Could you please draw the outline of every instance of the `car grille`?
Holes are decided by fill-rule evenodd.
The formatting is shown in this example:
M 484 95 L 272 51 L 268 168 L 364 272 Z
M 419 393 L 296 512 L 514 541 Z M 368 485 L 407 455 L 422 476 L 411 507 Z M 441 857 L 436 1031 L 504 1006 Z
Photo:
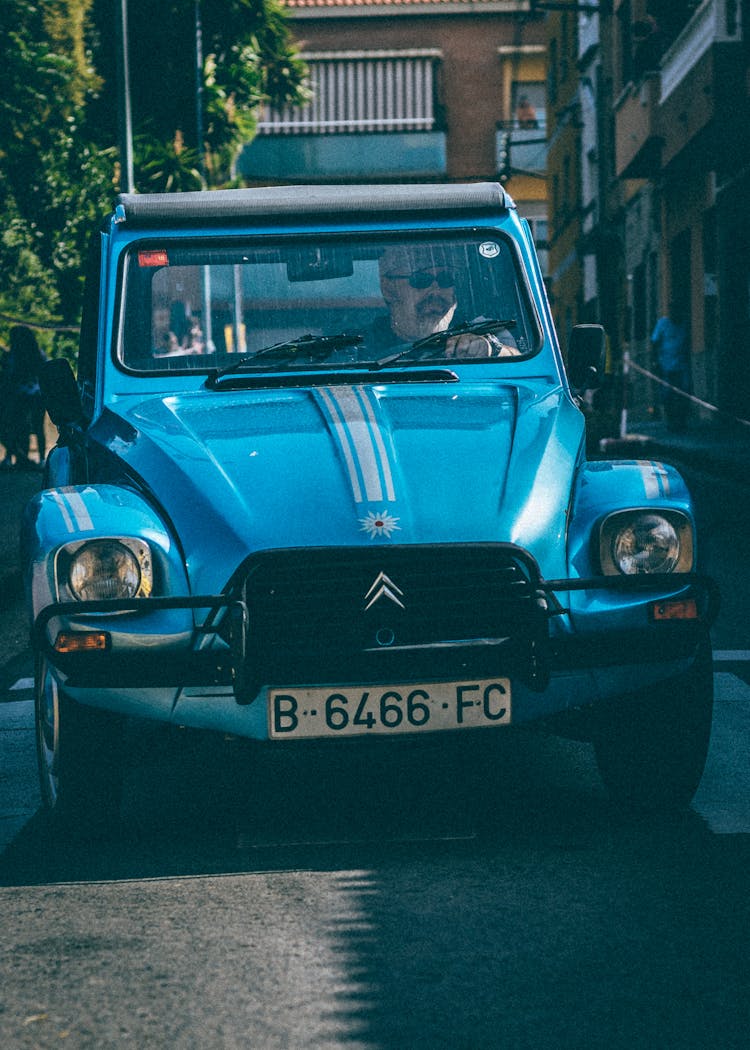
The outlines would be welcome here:
M 523 550 L 508 544 L 397 546 L 386 548 L 315 548 L 265 552 L 253 556 L 243 568 L 241 591 L 248 615 L 246 658 L 253 683 L 280 684 L 369 681 L 373 683 L 468 674 L 498 674 L 498 650 L 527 653 L 530 643 L 546 633 L 547 616 L 535 562 Z

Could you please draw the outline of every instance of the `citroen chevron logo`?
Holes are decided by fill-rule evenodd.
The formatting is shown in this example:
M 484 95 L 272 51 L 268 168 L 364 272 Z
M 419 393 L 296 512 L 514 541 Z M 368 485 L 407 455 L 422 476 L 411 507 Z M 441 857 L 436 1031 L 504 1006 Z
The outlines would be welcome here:
M 365 611 L 371 608 L 374 604 L 382 599 L 387 599 L 401 608 L 405 610 L 405 606 L 400 599 L 403 595 L 403 591 L 384 573 L 380 572 L 376 578 L 365 596 Z

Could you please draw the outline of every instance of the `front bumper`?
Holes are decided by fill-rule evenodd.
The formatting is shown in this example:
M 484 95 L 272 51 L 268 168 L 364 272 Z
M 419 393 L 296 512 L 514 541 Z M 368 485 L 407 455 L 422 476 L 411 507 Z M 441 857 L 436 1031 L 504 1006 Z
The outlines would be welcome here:
M 443 680 L 506 676 L 532 693 L 545 693 L 552 677 L 601 672 L 609 668 L 633 667 L 634 688 L 649 668 L 665 667 L 664 677 L 675 661 L 688 661 L 718 613 L 718 589 L 712 579 L 699 573 L 544 580 L 531 556 L 520 551 L 522 571 L 496 620 L 482 619 L 483 630 L 471 635 L 429 635 L 434 626 L 398 627 L 399 637 L 376 645 L 369 627 L 365 636 L 341 625 L 341 636 L 321 631 L 322 644 L 315 631 L 296 646 L 286 638 L 271 639 L 260 631 L 244 574 L 220 595 L 52 603 L 41 611 L 33 624 L 33 644 L 59 672 L 69 688 L 128 689 L 218 687 L 231 686 L 238 705 L 250 705 L 265 685 L 384 684 L 400 681 Z M 170 610 L 197 611 L 191 637 L 176 639 L 154 633 L 139 636 L 128 630 L 128 621 L 145 617 L 157 624 L 159 612 Z M 580 629 L 572 628 L 575 613 L 561 601 L 568 595 L 606 595 L 610 608 Z M 59 641 L 93 633 L 102 634 L 105 643 L 96 651 L 60 651 Z M 659 619 L 655 611 L 665 604 L 690 610 L 689 618 Z M 511 545 L 491 545 L 507 554 Z M 552 623 L 559 618 L 565 625 L 562 630 Z M 619 615 L 625 609 L 625 627 Z

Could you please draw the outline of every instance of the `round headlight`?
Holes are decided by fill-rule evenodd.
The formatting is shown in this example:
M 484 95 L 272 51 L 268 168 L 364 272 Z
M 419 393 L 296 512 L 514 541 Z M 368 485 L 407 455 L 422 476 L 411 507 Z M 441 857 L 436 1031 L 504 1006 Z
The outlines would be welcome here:
M 643 513 L 629 520 L 614 534 L 612 542 L 612 560 L 619 571 L 627 575 L 645 573 L 667 573 L 674 570 L 680 558 L 681 548 L 678 533 L 671 521 L 662 515 Z
M 80 548 L 71 558 L 68 574 L 70 588 L 75 597 L 81 601 L 120 598 L 132 598 L 138 593 L 141 583 L 141 570 L 135 554 L 123 544 L 115 540 L 102 540 L 89 543 Z

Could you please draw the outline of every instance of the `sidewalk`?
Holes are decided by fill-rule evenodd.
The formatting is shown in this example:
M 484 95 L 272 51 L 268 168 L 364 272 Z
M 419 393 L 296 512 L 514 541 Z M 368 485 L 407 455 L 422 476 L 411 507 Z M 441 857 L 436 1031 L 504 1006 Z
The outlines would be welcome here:
M 19 544 L 21 519 L 24 507 L 30 498 L 41 489 L 43 476 L 37 462 L 38 454 L 34 438 L 30 458 L 36 469 L 0 469 L 0 608 L 5 598 L 7 605 L 8 587 L 15 587 L 20 579 Z M 57 431 L 47 416 L 45 422 L 47 450 L 53 448 L 57 440 Z M 6 457 L 8 451 L 0 443 L 0 461 Z
M 14 470 L 0 472 L 0 604 L 2 604 L 3 587 L 8 585 L 9 579 L 17 574 L 20 568 L 19 557 L 20 523 L 24 507 L 33 494 L 41 490 L 42 477 L 40 473 Z
M 685 463 L 702 470 L 730 478 L 744 485 L 750 484 L 750 428 L 735 424 L 724 424 L 710 421 L 690 423 L 684 431 L 670 431 L 662 421 L 632 422 L 626 438 L 605 438 L 600 444 L 600 452 L 606 458 L 660 459 L 668 462 Z
M 18 613 L 23 597 L 23 587 L 20 563 L 20 527 L 23 510 L 28 500 L 41 489 L 42 474 L 20 471 L 2 471 L 0 475 L 0 633 L 3 639 L 3 647 L 0 656 L 0 700 L 16 698 L 15 692 L 3 695 L 17 679 L 29 677 L 33 672 L 33 661 L 29 649 L 28 622 Z

